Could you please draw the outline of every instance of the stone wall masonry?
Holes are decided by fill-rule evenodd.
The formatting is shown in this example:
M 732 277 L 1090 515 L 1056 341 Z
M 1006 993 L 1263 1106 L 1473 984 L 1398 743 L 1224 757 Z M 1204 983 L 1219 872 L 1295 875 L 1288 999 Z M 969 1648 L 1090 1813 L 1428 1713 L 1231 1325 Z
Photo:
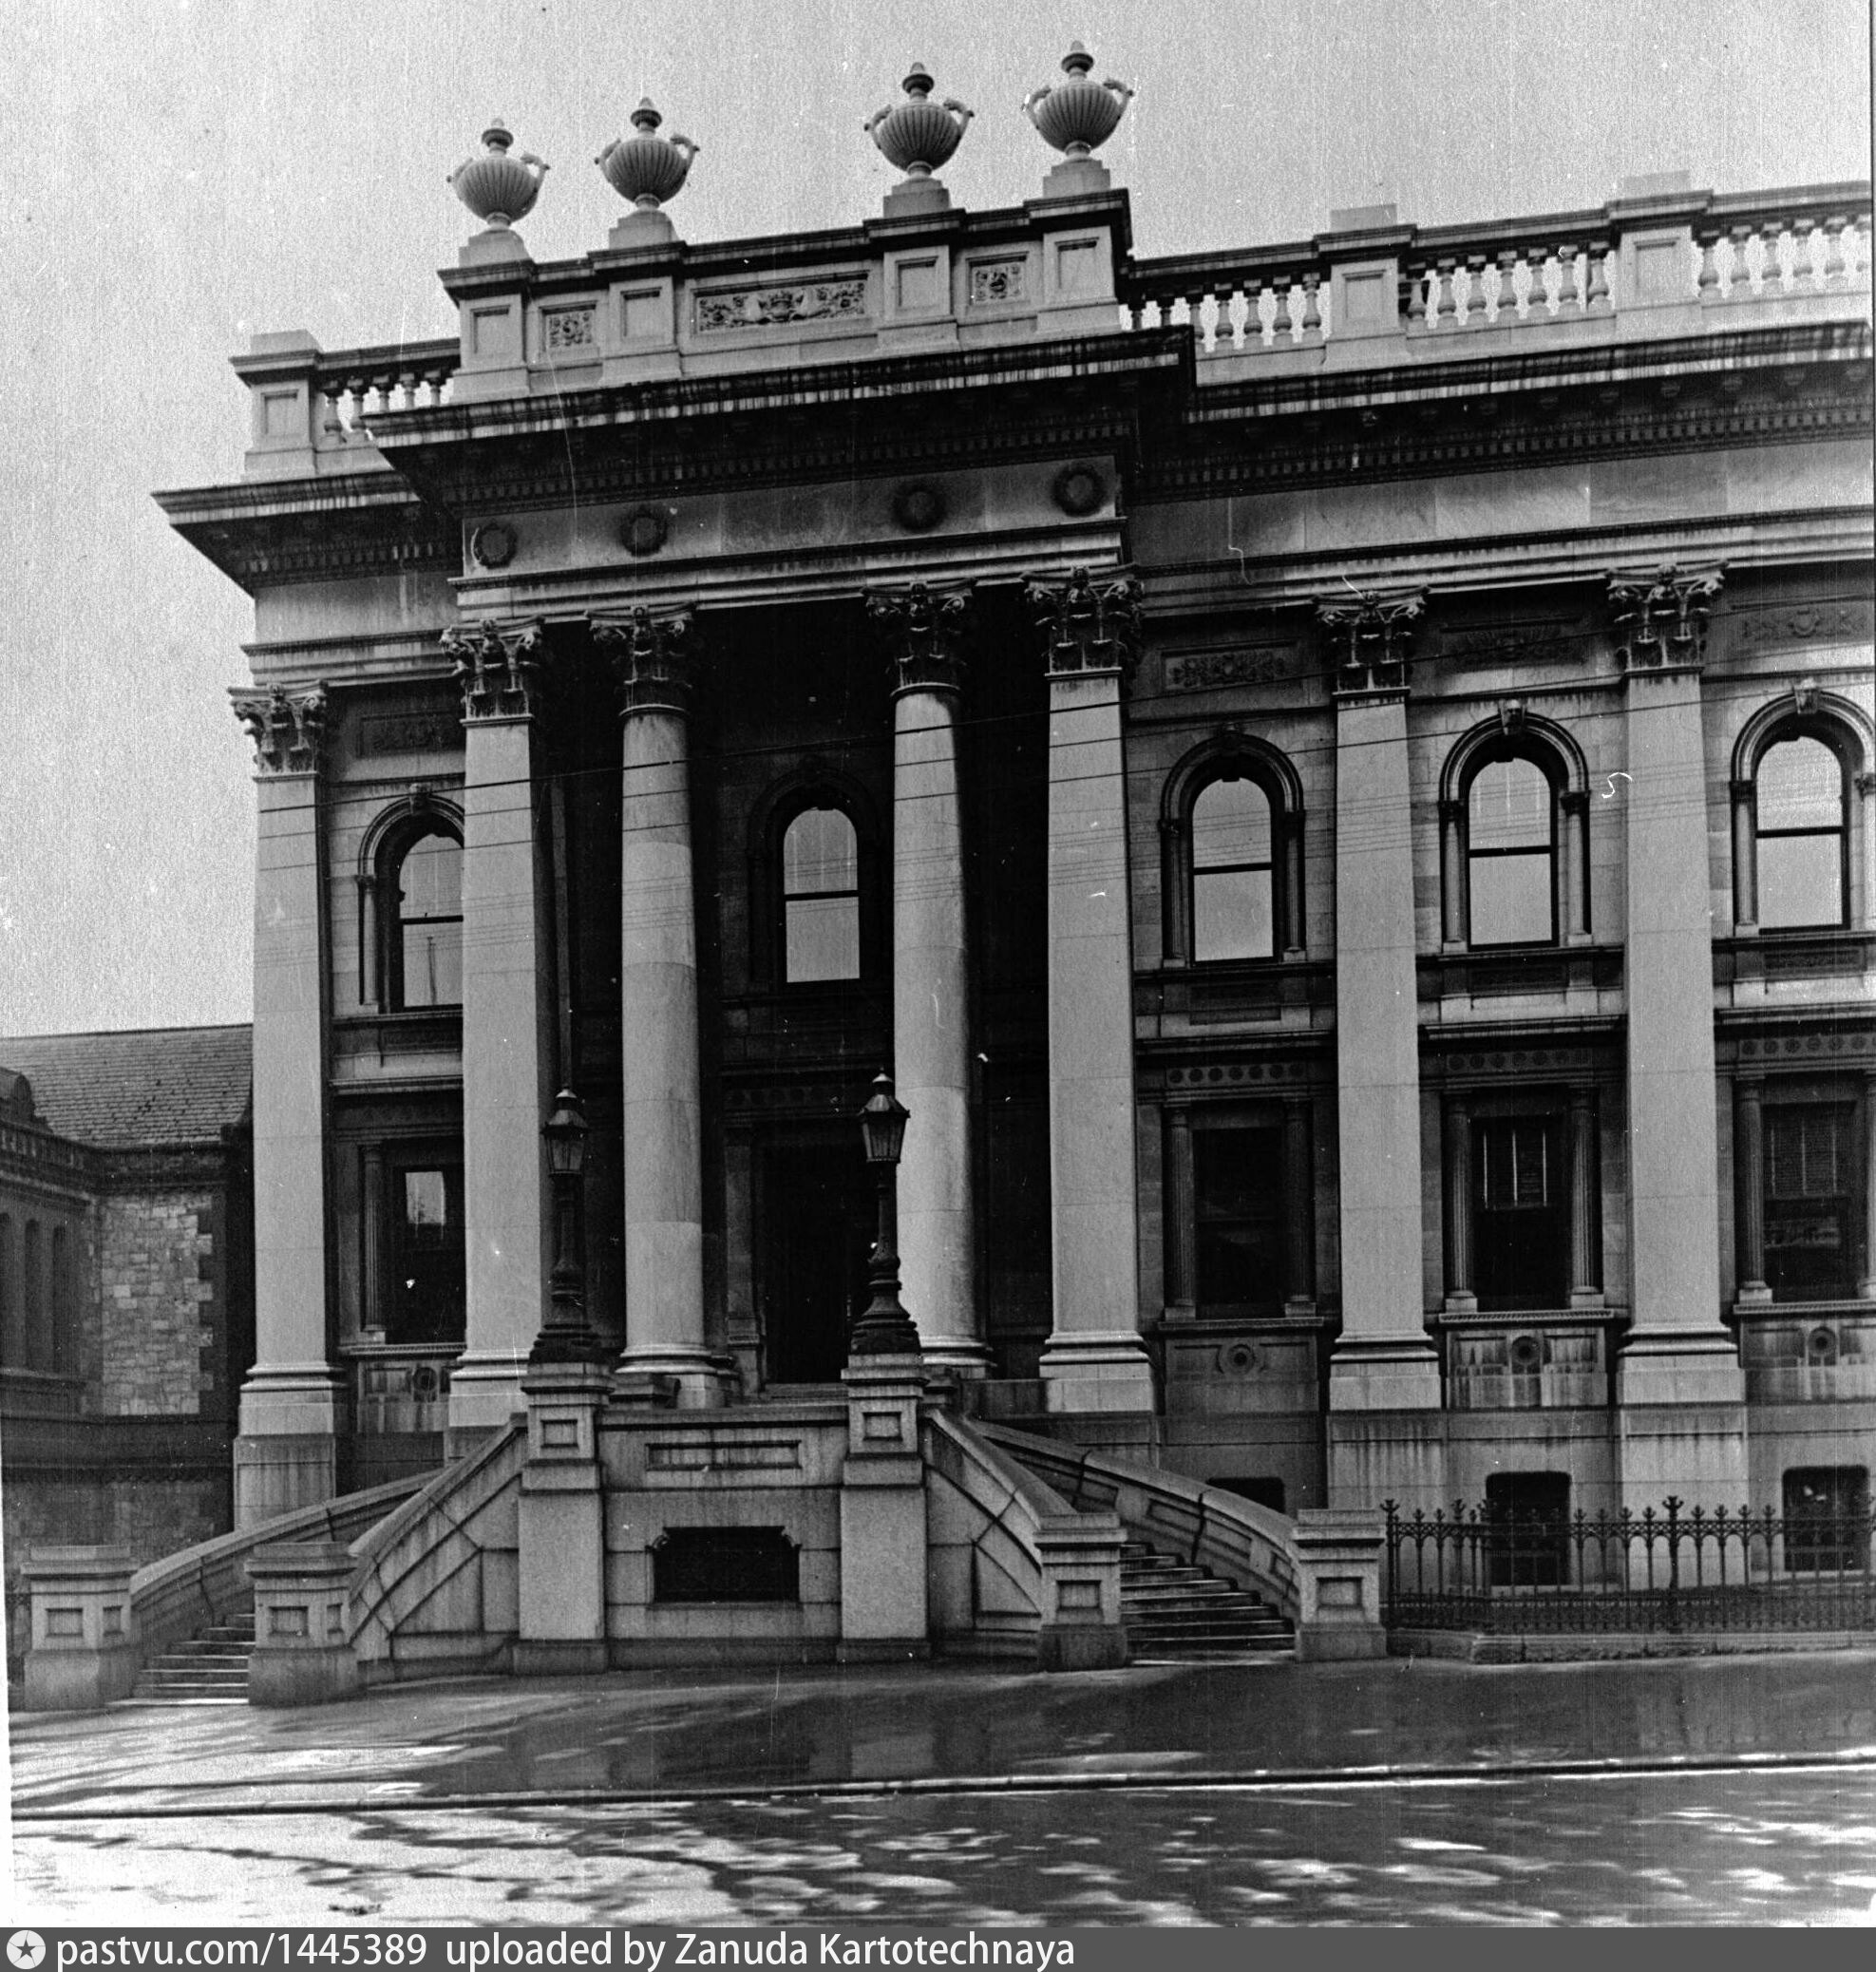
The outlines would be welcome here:
M 156 1190 L 106 1197 L 99 1207 L 99 1280 L 103 1337 L 101 1374 L 102 1410 L 111 1415 L 196 1415 L 200 1411 L 204 1378 L 203 1353 L 212 1338 L 211 1310 L 217 1295 L 211 1267 L 216 1241 L 205 1225 L 207 1201 L 195 1191 Z

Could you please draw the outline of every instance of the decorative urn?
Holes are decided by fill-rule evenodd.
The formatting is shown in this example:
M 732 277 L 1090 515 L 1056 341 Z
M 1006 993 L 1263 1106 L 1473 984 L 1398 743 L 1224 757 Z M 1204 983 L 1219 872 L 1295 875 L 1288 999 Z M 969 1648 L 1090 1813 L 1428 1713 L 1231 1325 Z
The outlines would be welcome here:
M 638 211 L 655 211 L 682 189 L 698 146 L 679 133 L 667 138 L 657 133 L 663 119 L 649 98 L 644 98 L 631 118 L 634 135 L 614 139 L 595 161 L 612 186 Z
M 527 215 L 536 202 L 548 164 L 531 153 L 509 155 L 514 139 L 499 118 L 483 134 L 483 151 L 457 167 L 446 180 L 465 206 L 490 229 L 502 231 Z
M 1081 42 L 1073 42 L 1060 65 L 1066 80 L 1033 91 L 1021 106 L 1048 144 L 1073 160 L 1087 158 L 1117 128 L 1135 91 L 1112 78 L 1097 85 L 1090 77 L 1094 60 Z
M 954 155 L 975 112 L 955 99 L 930 100 L 935 81 L 922 64 L 914 63 L 902 85 L 907 100 L 877 111 L 862 126 L 883 155 L 910 180 L 927 180 Z

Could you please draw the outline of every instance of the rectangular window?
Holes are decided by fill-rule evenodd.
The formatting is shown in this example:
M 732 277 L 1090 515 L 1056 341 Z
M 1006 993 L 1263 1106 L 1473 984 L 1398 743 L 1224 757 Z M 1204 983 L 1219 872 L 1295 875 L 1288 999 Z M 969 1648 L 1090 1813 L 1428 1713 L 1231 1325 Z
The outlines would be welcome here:
M 1193 1134 L 1198 1300 L 1203 1308 L 1273 1306 L 1281 1302 L 1285 1291 L 1281 1143 L 1278 1128 L 1195 1128 Z
M 1785 1566 L 1792 1572 L 1860 1572 L 1867 1564 L 1870 1538 L 1868 1474 L 1866 1467 L 1794 1469 L 1784 1474 Z
M 1855 1293 L 1853 1133 L 1855 1109 L 1853 1104 L 1818 1104 L 1768 1109 L 1765 1117 L 1765 1275 L 1776 1299 L 1797 1300 L 1848 1298 Z
M 1479 1120 L 1474 1126 L 1475 1286 L 1480 1307 L 1508 1310 L 1564 1307 L 1569 1295 L 1569 1184 L 1561 1116 L 1538 1116 Z

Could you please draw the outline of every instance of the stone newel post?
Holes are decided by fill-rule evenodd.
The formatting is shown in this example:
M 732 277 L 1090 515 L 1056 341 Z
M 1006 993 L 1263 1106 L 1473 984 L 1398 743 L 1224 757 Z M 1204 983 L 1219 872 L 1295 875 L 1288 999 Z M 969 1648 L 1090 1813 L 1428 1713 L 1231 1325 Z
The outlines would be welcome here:
M 915 584 L 904 590 L 868 594 L 867 614 L 883 638 L 893 669 L 895 720 L 892 862 L 894 1074 L 897 1090 L 919 1122 L 907 1140 L 898 1185 L 903 1287 L 929 1365 L 981 1374 L 989 1360 L 976 1315 L 969 1091 L 969 993 L 956 724 L 969 598 Z
M 1132 970 L 1122 705 L 1125 675 L 1136 659 L 1139 582 L 1114 571 L 1096 578 L 1080 569 L 1066 581 L 1032 580 L 1028 592 L 1045 640 L 1050 692 L 1049 779 L 1048 1019 L 1053 1328 L 1040 1363 L 1050 1411 L 1150 1413 L 1155 1406 L 1151 1366 L 1141 1336 L 1134 1147 Z
M 345 1424 L 345 1391 L 328 1354 L 325 971 L 322 901 L 324 863 L 319 769 L 326 713 L 326 690 L 316 687 L 236 694 L 235 710 L 254 739 L 259 807 L 255 920 L 254 1125 L 256 1362 L 241 1391 L 235 1464 L 235 1517 L 238 1527 L 328 1498 L 336 1490 L 336 1440 Z
M 30 1638 L 26 1660 L 23 1709 L 33 1711 L 94 1711 L 131 1695 L 139 1668 L 138 1632 L 129 1592 L 133 1568 L 129 1550 L 118 1547 L 57 1545 L 32 1547 L 23 1570 L 30 1600 Z
M 339 1542 L 275 1543 L 256 1550 L 245 1565 L 255 1592 L 256 1643 L 248 1664 L 249 1703 L 283 1707 L 324 1702 L 351 1696 L 359 1686 L 358 1666 L 346 1632 L 345 1616 L 352 1562 L 347 1546 Z
M 521 1406 L 521 1375 L 542 1318 L 548 1254 L 548 1209 L 540 1127 L 552 1089 L 551 940 L 545 933 L 534 765 L 541 627 L 484 624 L 445 635 L 463 692 L 465 733 L 463 884 L 463 1096 L 466 1246 L 465 1348 L 451 1378 L 449 1427 L 458 1448 L 504 1423 Z
M 627 1346 L 618 1368 L 628 1386 L 654 1377 L 674 1379 L 679 1406 L 707 1409 L 725 1401 L 727 1366 L 708 1346 L 705 1334 L 696 944 L 688 745 L 691 616 L 687 612 L 658 616 L 641 608 L 622 622 L 595 622 L 594 639 L 615 658 L 622 694 L 621 927 L 620 994 L 623 1050 L 623 1138 Z

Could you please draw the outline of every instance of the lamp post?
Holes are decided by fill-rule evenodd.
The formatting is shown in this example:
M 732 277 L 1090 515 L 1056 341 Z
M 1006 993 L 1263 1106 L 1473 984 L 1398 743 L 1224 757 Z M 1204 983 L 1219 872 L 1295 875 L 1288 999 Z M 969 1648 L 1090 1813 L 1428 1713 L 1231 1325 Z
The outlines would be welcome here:
M 562 1090 L 542 1129 L 548 1155 L 553 1208 L 553 1256 L 550 1277 L 550 1311 L 530 1354 L 530 1363 L 595 1361 L 601 1354 L 601 1342 L 587 1321 L 584 1306 L 583 1170 L 588 1127 L 573 1090 Z
M 873 1167 L 878 1190 L 877 1238 L 869 1268 L 871 1300 L 849 1336 L 848 1357 L 919 1355 L 919 1333 L 900 1301 L 897 1242 L 897 1175 L 909 1112 L 896 1098 L 891 1077 L 883 1071 L 874 1079 L 871 1095 L 859 1115 L 867 1163 Z

